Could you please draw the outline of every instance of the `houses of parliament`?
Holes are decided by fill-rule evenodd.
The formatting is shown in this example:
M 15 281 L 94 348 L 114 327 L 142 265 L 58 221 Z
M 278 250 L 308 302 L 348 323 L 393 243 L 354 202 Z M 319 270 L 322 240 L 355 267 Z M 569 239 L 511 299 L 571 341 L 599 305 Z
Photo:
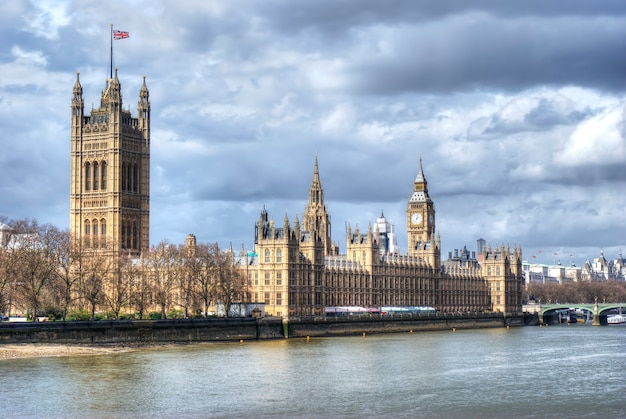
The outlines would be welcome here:
M 432 307 L 441 311 L 484 311 L 521 312 L 523 280 L 521 248 L 504 246 L 492 248 L 482 244 L 474 255 L 464 249 L 442 263 L 440 236 L 436 234 L 435 209 L 421 161 L 406 206 L 408 254 L 401 254 L 391 245 L 393 238 L 384 217 L 374 227 L 370 224 L 365 231 L 348 225 L 345 232 L 346 252 L 340 255 L 339 246 L 331 242 L 331 216 L 326 205 L 316 156 L 308 199 L 301 221 L 297 217 L 291 222 L 286 215 L 281 222 L 275 223 L 266 210 L 262 210 L 254 228 L 254 252 L 232 253 L 232 261 L 247 280 L 247 287 L 240 297 L 242 301 L 264 303 L 266 314 L 283 317 L 325 315 L 325 307 L 348 306 L 371 307 Z M 121 87 L 116 73 L 103 90 L 99 108 L 93 109 L 90 115 L 85 114 L 81 86 L 78 75 L 73 89 L 71 127 L 70 234 L 96 247 L 103 239 L 112 245 L 114 250 L 138 256 L 149 248 L 150 101 L 145 79 L 140 89 L 136 119 L 122 107 Z

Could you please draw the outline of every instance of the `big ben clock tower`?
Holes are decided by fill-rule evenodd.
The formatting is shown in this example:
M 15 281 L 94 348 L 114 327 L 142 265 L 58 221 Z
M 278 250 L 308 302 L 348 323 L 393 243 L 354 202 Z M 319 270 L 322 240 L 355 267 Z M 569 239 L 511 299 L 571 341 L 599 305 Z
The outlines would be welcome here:
M 439 263 L 439 238 L 435 239 L 435 211 L 433 202 L 428 193 L 427 182 L 423 172 L 422 160 L 420 157 L 420 162 L 419 171 L 414 181 L 413 192 L 407 204 L 407 225 L 408 251 L 409 255 L 421 258 L 424 261 L 436 267 Z

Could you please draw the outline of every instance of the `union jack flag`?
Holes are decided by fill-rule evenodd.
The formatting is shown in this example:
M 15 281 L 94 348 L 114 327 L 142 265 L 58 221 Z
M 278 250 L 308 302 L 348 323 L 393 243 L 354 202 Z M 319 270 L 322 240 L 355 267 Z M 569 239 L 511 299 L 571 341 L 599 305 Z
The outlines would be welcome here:
M 113 38 L 117 40 L 122 39 L 128 38 L 129 37 L 129 33 L 128 31 L 114 30 L 113 33 Z

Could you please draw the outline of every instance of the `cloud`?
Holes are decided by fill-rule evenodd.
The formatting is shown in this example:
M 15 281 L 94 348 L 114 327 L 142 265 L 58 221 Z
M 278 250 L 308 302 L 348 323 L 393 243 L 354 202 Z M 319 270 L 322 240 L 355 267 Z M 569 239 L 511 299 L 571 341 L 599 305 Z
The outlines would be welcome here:
M 555 156 L 555 162 L 560 165 L 567 166 L 606 165 L 621 163 L 626 165 L 626 138 L 624 134 L 625 118 L 624 120 L 626 102 L 622 102 L 604 110 L 599 114 L 582 122 L 570 136 L 563 148 Z
M 134 1 L 27 2 L 11 0 L 2 3 L 0 32 L 5 42 L 0 45 L 0 194 L 0 215 L 16 218 L 32 217 L 67 228 L 69 207 L 69 104 L 77 70 L 80 74 L 87 112 L 97 106 L 109 72 L 110 24 L 130 32 L 130 39 L 114 42 L 114 65 L 118 66 L 125 108 L 134 114 L 144 73 L 152 104 L 151 172 L 151 241 L 183 242 L 185 234 L 195 233 L 200 241 L 252 246 L 255 221 L 264 205 L 276 220 L 302 215 L 317 154 L 327 204 L 333 221 L 333 239 L 343 247 L 346 222 L 364 228 L 383 212 L 396 227 L 401 247 L 406 247 L 405 209 L 422 156 L 445 252 L 483 237 L 493 244 L 503 241 L 520 244 L 528 250 L 551 246 L 581 254 L 603 246 L 606 252 L 624 245 L 623 207 L 625 149 L 624 98 L 626 3 L 620 0 L 528 2 L 464 1 L 429 2 L 401 1 L 320 1 L 299 3 L 281 0 L 186 1 L 184 7 L 170 0 Z

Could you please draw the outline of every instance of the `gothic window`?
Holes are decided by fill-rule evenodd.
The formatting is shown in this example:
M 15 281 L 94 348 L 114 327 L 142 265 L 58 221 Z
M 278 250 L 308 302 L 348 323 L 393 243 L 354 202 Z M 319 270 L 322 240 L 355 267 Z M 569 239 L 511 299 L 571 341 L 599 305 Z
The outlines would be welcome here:
M 264 300 L 265 304 L 269 305 L 270 303 L 270 294 L 269 292 L 265 292 L 264 295 Z
M 126 246 L 128 249 L 132 249 L 133 240 L 131 228 L 131 224 L 130 222 L 127 222 L 126 229 L 127 227 L 126 240 Z M 136 227 L 133 222 L 133 226 L 135 229 L 136 231 Z
M 281 249 L 277 249 L 276 252 L 276 262 L 280 263 L 281 261 L 282 263 L 282 251 Z
M 91 188 L 91 165 L 88 161 L 85 166 L 85 191 L 89 191 Z
M 500 267 L 498 267 L 500 266 L 496 267 L 496 275 L 500 275 Z
M 491 275 L 491 267 L 488 267 L 487 274 L 490 275 Z
M 98 239 L 99 241 L 98 234 L 98 220 L 96 220 L 94 219 L 92 223 L 93 235 L 93 246 L 97 248 L 98 246 Z
M 267 286 L 271 285 L 270 284 L 270 273 L 265 273 L 265 280 L 264 284 Z
M 282 305 L 282 293 L 276 293 L 276 305 Z
M 101 223 L 100 225 L 101 229 L 100 230 L 100 234 L 104 237 L 106 234 L 106 221 L 105 219 L 101 219 Z
M 123 221 L 121 223 L 121 245 L 124 250 L 127 247 L 125 246 L 126 240 L 126 223 L 127 222 Z
M 121 168 L 121 190 L 124 191 L 126 190 L 126 164 L 124 163 L 122 163 Z
M 282 275 L 281 273 L 277 273 L 276 276 L 276 284 L 277 286 L 281 286 L 282 284 Z
M 133 190 L 134 192 L 138 192 L 138 168 L 136 162 L 133 167 Z
M 270 250 L 268 249 L 266 249 L 264 254 L 265 258 L 265 263 L 269 263 L 270 261 Z
M 102 190 L 106 190 L 107 188 L 107 165 L 106 161 L 102 161 L 101 164 L 101 188 Z
M 127 170 L 127 191 L 132 191 L 132 168 L 131 164 L 128 164 L 126 168 Z
M 99 188 L 99 167 L 98 162 L 94 162 L 93 165 L 93 190 L 98 190 Z

